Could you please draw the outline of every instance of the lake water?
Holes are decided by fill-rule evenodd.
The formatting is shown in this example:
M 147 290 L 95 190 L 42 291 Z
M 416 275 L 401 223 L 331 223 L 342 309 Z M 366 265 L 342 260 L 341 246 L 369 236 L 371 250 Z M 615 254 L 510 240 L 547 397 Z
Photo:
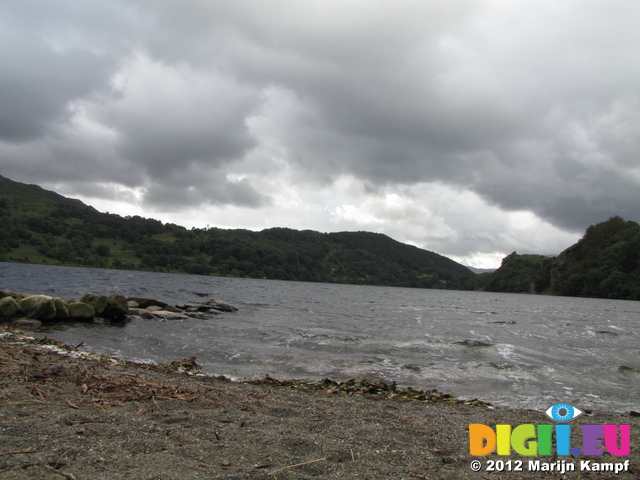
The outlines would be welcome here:
M 207 320 L 162 321 L 137 318 L 122 326 L 75 323 L 56 326 L 45 333 L 49 337 L 94 352 L 142 362 L 168 362 L 194 356 L 207 373 L 241 379 L 260 378 L 267 374 L 277 378 L 337 379 L 373 378 L 421 389 L 436 389 L 465 398 L 477 398 L 500 405 L 545 409 L 554 403 L 565 402 L 584 408 L 620 412 L 640 409 L 640 302 L 509 294 L 359 286 L 262 280 L 0 263 L 0 288 L 78 299 L 85 293 L 121 293 L 127 296 L 146 296 L 176 304 L 197 302 L 214 295 L 240 308 L 238 312 L 223 314 Z

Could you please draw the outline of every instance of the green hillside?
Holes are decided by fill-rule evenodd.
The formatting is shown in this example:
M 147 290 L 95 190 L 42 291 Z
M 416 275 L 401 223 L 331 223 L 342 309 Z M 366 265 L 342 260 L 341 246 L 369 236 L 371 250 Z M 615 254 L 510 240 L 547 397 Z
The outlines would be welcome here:
M 554 258 L 550 258 L 537 255 L 519 255 L 514 252 L 503 260 L 501 267 L 491 274 L 482 276 L 481 289 L 500 292 L 542 293 L 571 296 L 640 300 L 640 225 L 632 221 L 627 221 L 619 217 L 613 217 L 608 220 L 588 228 L 581 240 Z
M 323 233 L 282 228 L 271 228 L 259 232 L 213 228 L 205 229 L 191 229 L 137 216 L 129 217 L 101 213 L 77 200 L 69 199 L 36 186 L 19 183 L 0 176 L 0 260 L 4 261 L 147 270 L 169 272 L 324 282 L 435 288 L 459 288 L 474 275 L 469 269 L 441 255 L 401 243 L 381 234 L 362 232 Z

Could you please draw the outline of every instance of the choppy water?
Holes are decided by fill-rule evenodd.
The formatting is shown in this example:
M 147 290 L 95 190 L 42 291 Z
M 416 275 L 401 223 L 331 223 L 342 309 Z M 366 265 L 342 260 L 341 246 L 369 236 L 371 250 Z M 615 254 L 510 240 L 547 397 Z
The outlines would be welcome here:
M 541 409 L 560 401 L 605 411 L 640 410 L 640 302 L 506 294 L 358 286 L 228 278 L 0 263 L 0 288 L 71 298 L 90 292 L 152 297 L 172 303 L 190 303 L 213 295 L 239 307 L 240 311 L 205 320 L 164 321 L 137 319 L 121 327 L 77 323 L 53 328 L 46 336 L 96 352 L 139 361 L 168 362 L 192 356 L 210 373 L 242 379 L 262 377 L 266 374 L 279 378 L 378 378 L 421 389 L 435 388 L 466 398 L 478 398 L 502 405 Z

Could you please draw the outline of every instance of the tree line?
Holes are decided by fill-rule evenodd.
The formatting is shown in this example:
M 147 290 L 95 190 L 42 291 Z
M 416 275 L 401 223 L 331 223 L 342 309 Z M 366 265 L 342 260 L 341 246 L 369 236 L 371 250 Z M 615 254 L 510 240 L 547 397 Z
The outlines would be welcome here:
M 177 225 L 137 216 L 122 217 L 114 214 L 101 213 L 77 200 L 68 199 L 51 192 L 3 179 L 0 183 L 0 260 L 126 269 L 256 278 L 432 288 L 462 288 L 466 279 L 474 275 L 467 268 L 441 255 L 398 242 L 385 235 L 365 232 L 322 233 L 308 230 L 302 231 L 285 228 L 271 228 L 258 232 L 240 229 L 198 228 L 187 229 Z

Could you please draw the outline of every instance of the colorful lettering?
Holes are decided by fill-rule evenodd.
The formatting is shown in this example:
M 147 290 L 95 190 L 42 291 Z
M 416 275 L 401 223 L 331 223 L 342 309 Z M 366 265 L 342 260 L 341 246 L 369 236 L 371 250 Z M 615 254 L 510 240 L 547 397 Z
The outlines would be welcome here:
M 514 428 L 510 425 L 502 424 L 496 425 L 495 429 L 483 424 L 470 424 L 469 429 L 470 455 L 475 456 L 484 456 L 494 453 L 503 456 L 511 455 L 512 451 L 523 456 L 551 456 L 555 454 L 559 456 L 582 455 L 599 456 L 606 452 L 614 456 L 628 456 L 630 452 L 630 425 L 582 425 L 582 448 L 576 447 L 572 449 L 570 444 L 571 436 L 571 426 L 567 424 L 558 424 L 554 426 L 546 424 L 537 425 L 529 424 L 522 424 Z M 555 431 L 555 453 L 552 447 L 553 431 Z

